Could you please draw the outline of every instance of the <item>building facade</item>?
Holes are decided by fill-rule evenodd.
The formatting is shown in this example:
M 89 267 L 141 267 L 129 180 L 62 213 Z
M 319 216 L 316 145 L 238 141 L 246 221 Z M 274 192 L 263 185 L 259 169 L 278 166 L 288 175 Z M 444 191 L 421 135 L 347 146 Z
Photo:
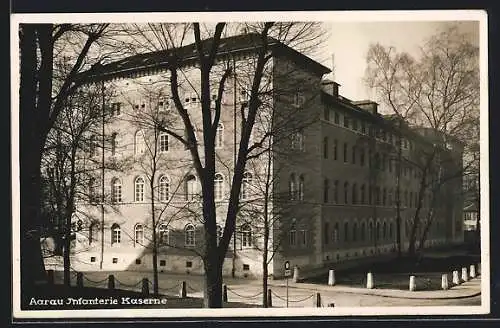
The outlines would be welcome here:
M 394 119 L 378 113 L 377 104 L 371 101 L 352 101 L 339 95 L 339 83 L 323 79 L 330 69 L 272 39 L 271 55 L 260 92 L 261 107 L 251 137 L 252 143 L 269 142 L 267 149 L 247 163 L 240 198 L 242 204 L 235 233 L 224 262 L 223 275 L 262 276 L 263 233 L 267 222 L 270 232 L 268 269 L 271 276 L 282 277 L 285 260 L 305 271 L 331 266 L 336 263 L 394 253 L 397 247 L 396 201 L 400 201 L 400 236 L 403 250 L 407 249 L 415 216 L 426 219 L 432 210 L 426 246 L 462 241 L 462 203 L 459 197 L 434 196 L 426 189 L 420 193 L 423 171 L 422 158 L 436 145 L 423 132 L 398 125 Z M 153 220 L 156 233 L 159 269 L 164 272 L 203 273 L 203 266 L 199 254 L 204 246 L 199 179 L 193 167 L 189 151 L 181 141 L 154 128 L 160 122 L 182 137 L 185 130 L 170 96 L 170 75 L 158 53 L 135 56 L 103 66 L 95 76 L 95 82 L 113 93 L 112 99 L 103 104 L 103 111 L 112 117 L 99 132 L 89 135 L 89 151 L 82 155 L 82 164 L 94 174 L 86 183 L 88 197 L 81 197 L 74 218 L 83 222 L 83 229 L 78 232 L 73 250 L 72 266 L 78 270 L 152 270 Z M 223 93 L 221 117 L 216 136 L 217 169 L 214 192 L 217 206 L 218 230 L 222 233 L 235 160 L 256 53 L 259 46 L 253 34 L 224 38 L 218 64 L 214 69 L 214 87 L 223 73 L 223 67 L 229 63 L 235 67 Z M 194 125 L 199 147 L 203 147 L 196 61 L 187 55 L 179 83 L 179 91 Z M 438 152 L 439 178 L 461 166 L 461 150 L 458 146 Z M 450 178 L 436 194 L 447 195 L 462 180 Z M 422 223 L 416 229 L 415 236 L 420 236 L 426 228 Z M 188 54 L 193 45 L 180 49 L 180 53 Z M 403 160 L 398 160 L 399 146 Z M 397 193 L 397 177 L 401 189 Z

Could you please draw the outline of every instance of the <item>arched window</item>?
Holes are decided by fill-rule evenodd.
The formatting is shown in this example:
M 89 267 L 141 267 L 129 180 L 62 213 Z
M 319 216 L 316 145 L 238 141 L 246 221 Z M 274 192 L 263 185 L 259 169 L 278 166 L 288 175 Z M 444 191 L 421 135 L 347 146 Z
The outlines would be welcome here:
M 134 201 L 139 202 L 145 201 L 144 200 L 144 187 L 145 185 L 144 178 L 140 177 L 137 177 L 135 181 L 134 188 Z
M 144 229 L 142 224 L 136 224 L 135 228 L 134 229 L 134 246 L 141 245 L 145 244 L 144 243 Z
M 339 197 L 338 198 L 339 191 L 338 193 L 339 185 L 339 181 L 337 180 L 335 180 L 334 183 L 333 198 L 334 196 L 334 203 L 338 204 L 338 199 Z
M 380 223 L 378 220 L 376 223 L 376 231 L 375 236 L 376 234 L 376 239 L 377 241 L 380 240 Z
M 121 242 L 121 229 L 119 225 L 115 223 L 111 227 L 111 245 L 119 245 Z
M 296 223 L 296 219 L 292 219 L 289 232 L 289 244 L 290 246 L 294 246 L 297 244 L 297 240 Z
M 376 205 L 380 205 L 381 203 L 380 187 L 377 186 L 375 189 L 375 203 Z
M 388 235 L 387 232 L 387 225 L 385 221 L 383 222 L 382 233 L 382 239 L 385 240 L 386 240 Z
M 121 182 L 118 178 L 114 178 L 112 181 L 111 196 L 113 204 L 114 203 L 118 203 L 122 202 L 122 186 Z
M 194 175 L 190 175 L 186 177 L 186 188 L 185 190 L 186 194 L 185 196 L 187 201 L 189 201 L 194 200 L 197 192 L 196 183 L 196 178 Z
M 352 164 L 356 164 L 356 146 L 352 146 Z
M 348 144 L 346 143 L 344 143 L 343 150 L 343 159 L 344 163 L 347 163 L 348 161 L 348 153 L 347 155 L 348 149 Z
M 169 243 L 169 230 L 167 225 L 165 224 L 161 224 L 158 229 L 158 243 L 161 245 L 168 245 Z
M 159 151 L 162 152 L 167 152 L 169 149 L 169 141 L 168 134 L 164 133 L 163 133 L 159 135 Z
M 352 187 L 352 204 L 357 204 L 357 186 L 355 182 Z
M 241 199 L 244 200 L 248 199 L 249 197 L 250 187 L 252 183 L 252 174 L 249 172 L 245 172 L 243 175 L 241 190 Z
M 222 174 L 218 173 L 216 173 L 214 179 L 214 196 L 216 201 L 219 201 L 223 199 L 224 197 L 224 179 Z
M 387 193 L 386 188 L 383 188 L 382 197 L 382 204 L 384 207 L 387 203 L 386 204 L 387 198 Z
M 336 139 L 334 140 L 333 149 L 333 154 L 334 160 L 337 160 L 338 158 L 338 140 Z
M 349 226 L 348 222 L 345 222 L 344 225 L 344 242 L 348 242 L 349 240 Z
M 326 159 L 328 158 L 328 137 L 324 137 L 323 140 L 323 158 Z
M 161 202 L 165 202 L 169 200 L 170 196 L 169 191 L 170 193 L 170 181 L 168 177 L 164 175 L 159 178 L 159 190 L 158 188 L 159 196 L 159 201 Z
M 138 130 L 135 134 L 134 141 L 134 153 L 137 155 L 144 153 L 145 149 L 145 143 L 144 134 L 142 130 Z
M 297 195 L 297 186 L 296 177 L 294 173 L 293 172 L 290 176 L 289 185 L 289 196 L 290 200 L 295 200 Z
M 354 222 L 352 230 L 352 241 L 355 242 L 357 241 L 358 229 L 358 224 L 355 222 Z
M 360 239 L 361 241 L 365 241 L 366 239 L 366 225 L 364 221 L 361 224 Z
M 387 201 L 388 206 L 392 206 L 393 204 L 393 189 L 391 188 L 390 190 L 389 188 Z
M 334 226 L 334 228 L 332 234 L 332 239 L 334 244 L 337 244 L 339 241 L 339 224 L 337 221 Z
M 360 202 L 361 204 L 365 204 L 365 184 L 363 184 L 360 189 Z
M 394 233 L 394 224 L 392 220 L 389 225 L 389 238 L 392 240 Z
M 303 199 L 304 201 L 304 180 L 305 180 L 303 175 L 300 175 L 299 179 L 298 194 L 298 199 L 302 201 Z
M 115 156 L 117 147 L 117 134 L 115 131 L 111 136 L 111 152 L 112 156 Z
M 243 248 L 253 247 L 252 246 L 252 232 L 251 227 L 247 224 L 245 224 L 241 226 L 241 244 Z
M 349 184 L 350 183 L 346 182 L 344 184 L 344 204 L 348 204 L 348 192 Z
M 374 239 L 373 222 L 371 221 L 369 221 L 368 228 L 368 237 L 369 241 L 373 241 Z
M 187 224 L 185 227 L 184 232 L 185 230 L 185 246 L 190 247 L 196 246 L 195 245 L 195 226 L 192 224 Z
M 364 166 L 365 160 L 365 152 L 364 148 L 361 148 L 360 151 L 360 165 L 363 166 Z
M 217 127 L 215 142 L 215 147 L 218 148 L 223 148 L 224 144 L 224 127 L 222 123 L 219 123 Z
M 329 181 L 328 179 L 324 179 L 323 188 L 323 201 L 324 203 L 328 203 L 329 199 Z

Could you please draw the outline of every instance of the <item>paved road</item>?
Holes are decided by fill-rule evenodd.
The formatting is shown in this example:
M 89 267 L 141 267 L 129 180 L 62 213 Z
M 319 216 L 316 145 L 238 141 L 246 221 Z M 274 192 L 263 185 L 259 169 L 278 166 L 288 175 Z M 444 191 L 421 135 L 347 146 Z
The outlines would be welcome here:
M 460 299 L 409 299 L 385 297 L 376 295 L 366 295 L 336 291 L 329 291 L 321 290 L 322 305 L 334 303 L 336 307 L 363 307 L 386 306 L 466 306 L 481 305 L 480 296 Z M 260 280 L 240 279 L 225 278 L 224 282 L 228 287 L 228 301 L 245 303 L 257 306 L 262 304 L 262 289 Z M 188 297 L 203 297 L 203 276 L 192 275 L 159 274 L 160 293 L 172 296 L 178 295 L 182 280 L 186 281 Z M 288 289 L 288 307 L 315 307 L 316 294 L 319 290 L 301 288 L 299 283 Z M 152 282 L 152 274 L 148 272 L 123 271 L 114 273 L 116 280 L 116 288 L 135 290 L 141 290 L 141 279 L 146 277 Z M 107 278 L 110 272 L 84 272 L 84 286 L 107 288 Z M 273 307 L 286 307 L 286 286 L 271 286 Z M 56 282 L 62 282 L 62 272 L 56 272 L 55 276 Z M 73 284 L 76 284 L 76 273 L 73 277 Z

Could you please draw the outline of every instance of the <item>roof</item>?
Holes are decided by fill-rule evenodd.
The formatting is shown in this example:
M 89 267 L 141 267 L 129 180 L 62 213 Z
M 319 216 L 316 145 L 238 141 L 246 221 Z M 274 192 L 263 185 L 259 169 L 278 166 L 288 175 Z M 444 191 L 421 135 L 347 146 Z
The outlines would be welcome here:
M 103 65 L 99 64 L 80 74 L 93 81 L 133 76 L 138 73 L 146 73 L 154 71 L 167 69 L 170 60 L 176 58 L 180 60 L 183 65 L 187 65 L 191 62 L 198 62 L 198 55 L 195 42 L 182 47 L 135 55 Z M 226 54 L 246 53 L 254 51 L 263 45 L 262 40 L 260 35 L 255 33 L 243 34 L 220 39 L 218 51 L 219 56 Z M 291 59 L 298 64 L 318 74 L 326 74 L 332 71 L 328 68 L 273 38 L 268 37 L 268 44 L 275 56 L 285 56 Z M 207 54 L 213 42 L 213 38 L 202 40 L 202 48 Z

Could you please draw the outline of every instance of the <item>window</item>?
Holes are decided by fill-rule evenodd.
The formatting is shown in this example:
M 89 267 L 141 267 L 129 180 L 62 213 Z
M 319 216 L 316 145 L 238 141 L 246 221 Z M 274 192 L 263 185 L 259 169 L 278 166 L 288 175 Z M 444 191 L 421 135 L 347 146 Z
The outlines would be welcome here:
M 408 204 L 408 192 L 406 191 L 404 191 L 404 206 L 407 206 Z
M 111 230 L 111 245 L 117 245 L 121 243 L 121 230 L 119 225 L 115 223 L 115 224 L 112 225 Z
M 161 202 L 165 202 L 169 200 L 170 194 L 169 196 L 170 186 L 170 181 L 168 177 L 164 175 L 159 178 L 159 190 L 158 188 L 159 196 L 159 201 Z
M 323 157 L 324 159 L 328 159 L 328 137 L 324 137 L 323 142 Z
M 364 148 L 361 148 L 360 151 L 360 165 L 363 166 L 364 166 L 365 160 L 365 152 Z
M 166 260 L 160 260 L 159 262 L 160 266 L 166 266 Z
M 299 131 L 297 132 L 296 132 L 291 135 L 291 149 L 295 150 L 304 151 L 304 137 L 303 132 Z
M 89 227 L 89 235 L 88 240 L 89 238 L 89 244 L 92 244 L 93 242 L 98 240 L 99 232 L 99 224 L 95 222 L 93 223 L 91 223 Z
M 381 170 L 384 171 L 385 171 L 386 155 L 387 154 L 383 154 L 382 156 L 381 165 Z
M 348 150 L 348 144 L 346 143 L 344 143 L 343 152 L 343 159 L 344 163 L 347 163 L 348 161 L 348 154 L 347 156 Z
M 250 269 L 250 265 L 248 264 L 243 264 L 243 271 L 249 271 Z
M 121 113 L 121 103 L 117 102 L 111 104 L 111 111 L 112 116 L 119 116 Z
M 339 225 L 337 221 L 334 226 L 334 228 L 332 234 L 332 239 L 334 244 L 337 244 L 339 241 Z
M 344 225 L 344 242 L 348 242 L 349 240 L 349 226 L 348 222 L 345 222 Z
M 352 149 L 352 164 L 356 164 L 356 146 L 353 146 Z
M 169 97 L 165 97 L 161 99 L 160 99 L 158 103 L 158 109 L 160 112 L 167 111 L 170 109 L 170 99 Z
M 328 203 L 329 199 L 329 181 L 328 179 L 324 179 L 323 194 L 323 201 L 324 203 Z
M 361 241 L 365 241 L 366 237 L 366 233 L 365 228 L 366 230 L 366 225 L 364 221 L 361 224 L 360 239 Z
M 297 244 L 297 240 L 295 227 L 292 227 L 290 231 L 289 232 L 289 245 L 291 246 L 295 246 Z
M 295 93 L 294 98 L 293 105 L 296 107 L 301 107 L 304 103 L 304 96 L 302 92 L 299 91 Z
M 413 192 L 410 191 L 409 196 L 409 206 L 410 208 L 413 207 Z
M 289 185 L 289 196 L 290 200 L 295 200 L 297 197 L 297 186 L 296 177 L 294 173 L 293 172 L 290 176 Z
M 158 243 L 161 245 L 168 245 L 169 243 L 169 232 L 168 228 L 166 224 L 161 224 L 158 229 Z
M 389 189 L 388 193 L 387 204 L 388 206 L 392 206 L 393 204 L 393 192 L 392 188 L 390 189 Z
M 299 233 L 299 245 L 302 246 L 306 246 L 307 244 L 307 231 L 305 230 L 300 230 Z
M 122 187 L 121 182 L 119 179 L 115 178 L 112 181 L 111 199 L 113 203 L 118 203 L 122 202 Z
M 334 199 L 334 203 L 338 204 L 338 188 L 339 182 L 340 181 L 336 180 L 334 182 L 334 188 L 333 193 Z
M 323 110 L 324 120 L 329 121 L 330 119 L 330 108 L 328 106 L 324 106 L 324 112 Z
M 380 222 L 376 222 L 376 229 L 375 227 L 376 231 L 375 236 L 377 241 L 380 240 Z
M 190 247 L 196 246 L 195 245 L 195 226 L 192 224 L 187 224 L 185 227 L 184 231 L 185 233 L 185 246 Z
M 161 134 L 159 137 L 159 150 L 160 152 L 164 152 L 168 151 L 169 147 L 168 136 L 167 134 Z
M 358 121 L 355 119 L 353 119 L 352 122 L 352 126 L 353 130 L 357 131 L 358 129 Z
M 365 204 L 365 185 L 363 184 L 360 189 L 360 204 Z
M 357 197 L 358 199 L 357 190 L 357 185 L 354 183 L 352 187 L 352 204 L 357 204 Z
M 96 156 L 97 155 L 97 151 L 98 143 L 97 138 L 95 135 L 91 135 L 89 141 L 89 156 L 92 157 Z
M 188 175 L 186 179 L 186 194 L 185 196 L 187 201 L 191 201 L 195 199 L 195 196 L 197 192 L 196 181 L 196 179 L 194 175 Z
M 375 187 L 375 203 L 376 205 L 380 205 L 381 203 L 381 199 L 380 195 L 381 197 L 380 187 L 376 186 L 378 187 Z
M 224 179 L 221 173 L 216 173 L 214 179 L 214 196 L 216 201 L 219 201 L 223 199 L 224 197 Z
M 338 156 L 338 142 L 335 138 L 333 148 L 333 152 L 334 160 L 337 160 Z
M 217 127 L 216 134 L 215 143 L 215 147 L 218 148 L 223 148 L 224 144 L 224 127 L 222 123 L 219 123 Z
M 136 178 L 134 186 L 134 201 L 139 202 L 145 201 L 144 200 L 144 189 L 145 183 L 143 178 L 141 177 L 137 177 L 139 178 Z
M 349 184 L 350 183 L 346 182 L 344 184 L 344 204 L 348 204 L 348 192 Z
M 352 241 L 355 242 L 357 241 L 358 229 L 358 224 L 356 222 L 353 224 L 352 233 Z
M 389 238 L 392 239 L 394 234 L 394 223 L 391 221 L 389 225 Z
M 366 134 L 366 126 L 364 121 L 362 121 L 361 124 L 361 132 L 364 134 Z
M 88 197 L 90 202 L 93 203 L 97 201 L 97 192 L 96 179 L 92 177 L 89 179 L 88 188 Z
M 140 130 L 135 133 L 134 144 L 134 153 L 137 155 L 144 153 L 145 149 L 145 143 L 143 131 Z
M 349 128 L 349 117 L 346 115 L 344 115 L 344 126 L 345 128 Z
M 383 188 L 382 195 L 382 204 L 384 207 L 387 203 L 387 193 L 386 188 Z
M 324 233 L 324 244 L 327 245 L 329 240 L 330 232 L 329 228 L 329 224 L 330 223 L 326 222 L 324 224 L 323 235 Z
M 252 174 L 248 172 L 245 172 L 243 175 L 241 190 L 241 199 L 244 200 L 248 199 L 249 198 L 249 194 L 250 188 L 252 181 Z
M 382 239 L 385 240 L 387 239 L 387 225 L 385 221 L 384 220 L 382 227 Z
M 304 176 L 302 175 L 301 174 L 299 178 L 298 199 L 302 201 L 304 200 Z
M 136 224 L 135 228 L 134 229 L 134 246 L 138 245 L 136 244 L 143 245 L 144 241 L 144 229 L 142 225 L 143 224 Z
M 373 241 L 374 239 L 373 224 L 374 223 L 370 221 L 368 225 L 368 237 L 369 241 Z
M 340 116 L 338 112 L 335 112 L 334 115 L 334 122 L 335 124 L 339 124 L 340 120 Z
M 248 224 L 244 224 L 241 228 L 242 247 L 246 248 L 252 246 L 252 233 L 251 228 Z
M 115 157 L 117 145 L 117 134 L 115 131 L 111 136 L 111 155 Z

